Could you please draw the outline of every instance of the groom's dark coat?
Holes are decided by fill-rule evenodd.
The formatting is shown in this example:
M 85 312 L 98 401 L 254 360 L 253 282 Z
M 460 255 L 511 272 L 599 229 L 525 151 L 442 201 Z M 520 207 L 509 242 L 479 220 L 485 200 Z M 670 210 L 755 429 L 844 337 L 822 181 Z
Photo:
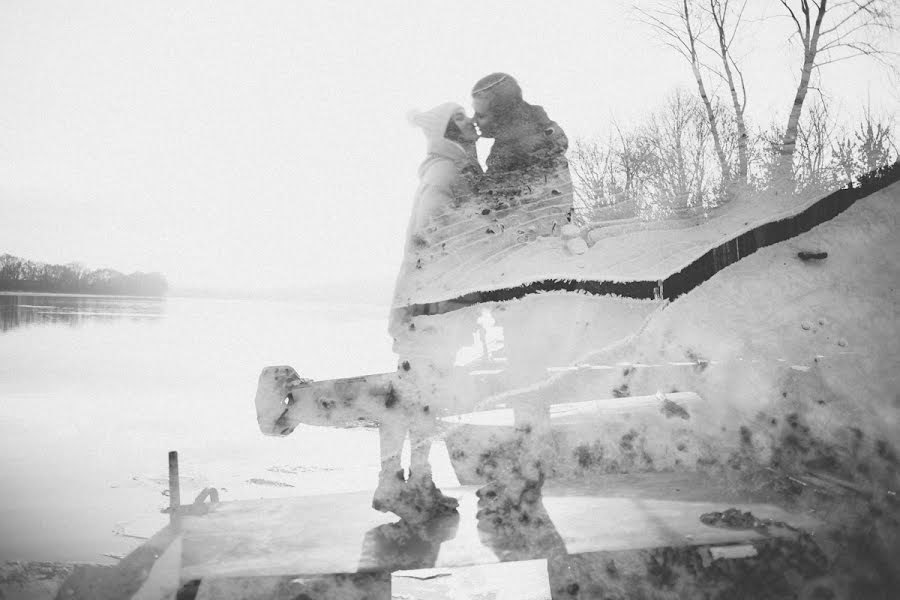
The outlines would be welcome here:
M 513 109 L 496 135 L 489 155 L 486 161 L 487 170 L 489 174 L 506 172 L 525 169 L 535 166 L 546 168 L 556 168 L 565 166 L 564 154 L 568 146 L 568 140 L 562 128 L 549 118 L 542 107 L 522 102 Z

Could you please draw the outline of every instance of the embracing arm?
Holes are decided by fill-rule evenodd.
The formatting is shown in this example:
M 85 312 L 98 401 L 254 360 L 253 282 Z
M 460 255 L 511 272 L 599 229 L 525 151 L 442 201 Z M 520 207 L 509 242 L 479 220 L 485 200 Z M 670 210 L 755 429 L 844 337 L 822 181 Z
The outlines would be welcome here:
M 543 108 L 539 106 L 533 106 L 537 117 L 536 120 L 539 127 L 542 139 L 539 146 L 546 158 L 555 158 L 559 156 L 564 155 L 568 147 L 568 139 L 563 129 L 559 124 L 549 118 Z
M 565 154 L 568 147 L 568 140 L 566 135 L 562 128 L 555 122 L 549 120 L 543 131 L 545 136 L 548 141 L 548 146 L 550 154 Z

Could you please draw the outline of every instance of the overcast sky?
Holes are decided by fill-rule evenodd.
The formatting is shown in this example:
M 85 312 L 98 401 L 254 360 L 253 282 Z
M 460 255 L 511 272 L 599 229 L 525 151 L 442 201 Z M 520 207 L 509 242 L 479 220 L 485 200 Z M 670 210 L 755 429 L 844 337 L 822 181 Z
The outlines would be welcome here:
M 689 65 L 653 39 L 652 31 L 635 20 L 628 3 L 611 1 L 517 2 L 371 2 L 95 0 L 26 1 L 0 0 L 0 251 L 49 262 L 81 261 L 92 267 L 164 272 L 175 287 L 285 288 L 325 282 L 393 278 L 400 260 L 417 168 L 424 156 L 424 138 L 404 121 L 407 110 L 454 100 L 470 109 L 469 89 L 479 77 L 500 69 L 519 78 L 527 100 L 544 106 L 572 137 L 607 133 L 611 118 L 632 123 L 680 84 L 693 92 Z M 789 22 L 778 19 L 750 24 L 754 33 L 740 50 L 749 81 L 751 118 L 760 121 L 789 109 L 798 72 L 799 49 L 788 44 Z M 836 106 L 855 111 L 869 99 L 878 110 L 891 110 L 900 97 L 883 72 L 868 62 L 853 61 L 825 70 L 823 84 Z M 768 14 L 779 14 L 775 1 Z

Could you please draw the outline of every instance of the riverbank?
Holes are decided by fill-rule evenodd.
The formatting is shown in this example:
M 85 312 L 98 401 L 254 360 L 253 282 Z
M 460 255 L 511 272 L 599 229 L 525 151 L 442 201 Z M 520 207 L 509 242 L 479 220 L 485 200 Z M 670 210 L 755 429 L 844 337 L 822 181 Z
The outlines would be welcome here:
M 56 597 L 61 586 L 76 569 L 96 568 L 98 566 L 55 562 L 45 562 L 9 561 L 0 563 L 0 597 L 4 600 L 50 600 Z

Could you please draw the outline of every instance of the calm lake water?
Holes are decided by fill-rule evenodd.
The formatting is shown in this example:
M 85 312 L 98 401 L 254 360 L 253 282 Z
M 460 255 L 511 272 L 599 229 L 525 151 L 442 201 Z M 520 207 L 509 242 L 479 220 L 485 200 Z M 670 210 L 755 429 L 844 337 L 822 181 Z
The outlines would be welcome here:
M 167 505 L 167 451 L 180 450 L 183 502 L 189 502 L 205 486 L 219 487 L 223 500 L 320 493 L 374 488 L 378 468 L 377 435 L 374 431 L 300 428 L 287 438 L 266 438 L 257 428 L 253 403 L 259 371 L 267 365 L 290 364 L 303 376 L 324 379 L 393 370 L 396 362 L 386 330 L 386 308 L 370 305 L 172 298 L 162 299 L 52 295 L 0 294 L 0 560 L 47 560 L 103 562 L 125 554 L 167 522 L 159 510 Z

